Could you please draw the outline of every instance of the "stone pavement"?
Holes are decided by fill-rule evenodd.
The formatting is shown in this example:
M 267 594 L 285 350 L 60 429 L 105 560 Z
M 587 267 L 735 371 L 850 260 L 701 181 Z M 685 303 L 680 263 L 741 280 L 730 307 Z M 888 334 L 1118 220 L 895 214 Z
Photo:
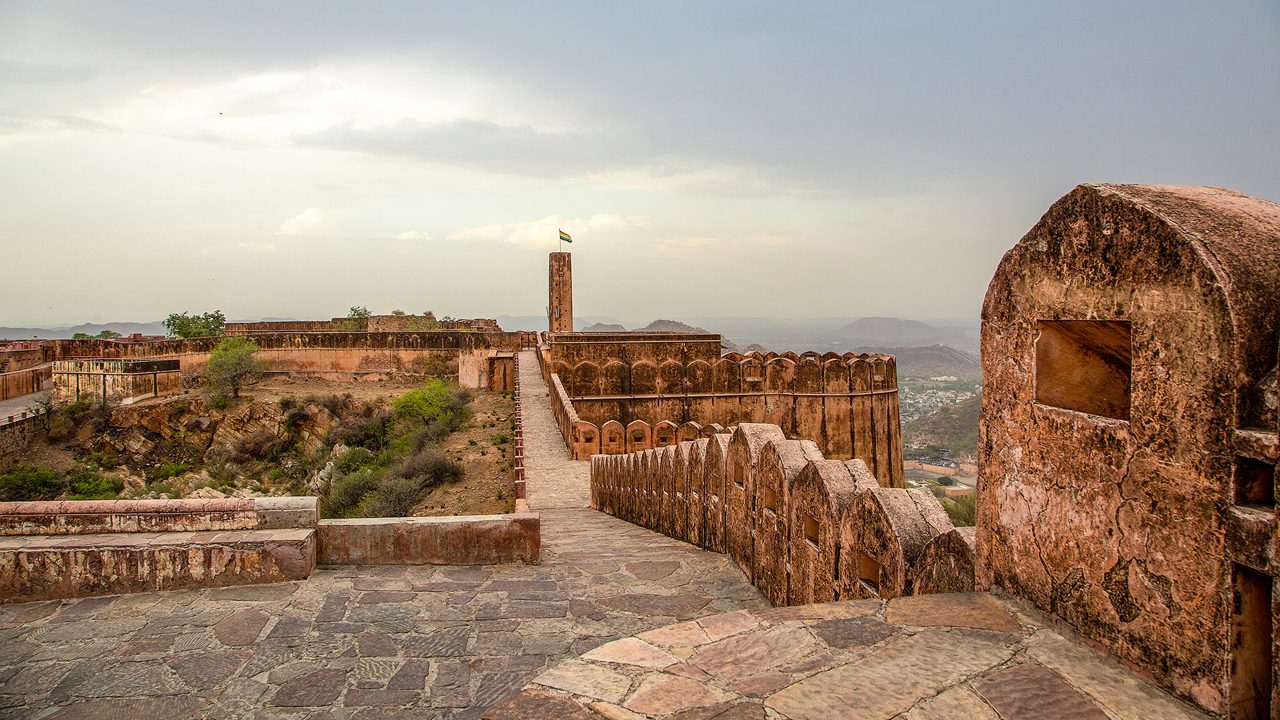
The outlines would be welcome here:
M 524 432 L 527 501 L 534 512 L 546 508 L 589 506 L 590 463 L 586 461 L 573 461 L 551 410 L 549 390 L 541 375 L 535 351 L 521 351 L 518 356 Z
M 485 720 L 591 720 L 657 717 L 685 720 L 827 720 L 899 718 L 903 720 L 994 720 L 1144 718 L 1192 719 L 1206 716 L 1045 626 L 1042 615 L 985 593 L 902 597 L 887 602 L 867 600 L 729 613 L 682 622 L 605 644 L 547 670 L 526 688 L 489 708 Z
M 378 720 L 397 718 L 476 718 L 490 705 L 559 661 L 582 654 L 606 642 L 679 621 L 741 609 L 762 610 L 768 604 L 724 555 L 709 553 L 587 508 L 588 463 L 570 460 L 547 405 L 546 387 L 527 353 L 521 355 L 525 417 L 529 501 L 541 514 L 543 564 L 476 567 L 439 566 L 320 567 L 306 581 L 270 585 L 142 594 L 0 606 L 0 718 L 270 718 Z
M 0 718 L 186 718 L 470 718 L 560 660 L 586 652 L 600 644 L 681 620 L 742 608 L 761 609 L 767 605 L 724 556 L 708 553 L 585 508 L 543 512 L 543 564 L 478 567 L 383 566 L 318 568 L 306 581 L 282 584 L 142 594 L 0 606 Z

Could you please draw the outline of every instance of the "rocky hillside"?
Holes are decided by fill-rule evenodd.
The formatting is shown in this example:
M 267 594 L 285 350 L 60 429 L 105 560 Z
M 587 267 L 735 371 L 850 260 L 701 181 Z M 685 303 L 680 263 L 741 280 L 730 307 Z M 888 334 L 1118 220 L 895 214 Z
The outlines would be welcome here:
M 903 428 L 903 440 L 906 445 L 934 445 L 951 449 L 953 457 L 976 455 L 977 450 L 980 407 L 980 396 L 949 405 L 944 406 L 925 416 L 907 423 Z

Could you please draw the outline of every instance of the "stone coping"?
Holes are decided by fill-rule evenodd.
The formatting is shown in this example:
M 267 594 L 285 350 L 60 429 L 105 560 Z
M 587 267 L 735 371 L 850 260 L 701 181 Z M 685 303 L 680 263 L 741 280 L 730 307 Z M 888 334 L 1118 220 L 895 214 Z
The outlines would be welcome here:
M 45 501 L 0 503 L 0 536 L 59 534 L 73 534 L 264 529 L 313 528 L 318 520 L 318 499 L 314 497 L 291 496 L 279 497 L 152 500 Z
M 315 529 L 296 529 L 135 533 L 100 533 L 81 535 L 32 535 L 0 537 L 0 552 L 6 553 L 26 551 L 79 549 L 92 550 L 203 545 L 230 545 L 251 544 L 272 541 L 300 541 L 315 533 Z
M 1045 620 L 1019 603 L 988 594 L 960 593 L 897 598 L 889 601 L 860 600 L 720 614 L 682 622 L 607 643 L 545 671 L 526 686 L 495 704 L 482 717 L 488 720 L 542 718 L 593 720 L 600 718 L 786 718 L 792 720 L 831 720 L 835 718 L 967 718 L 1016 720 L 1055 717 L 1090 718 L 1205 718 L 1204 714 L 1046 626 Z

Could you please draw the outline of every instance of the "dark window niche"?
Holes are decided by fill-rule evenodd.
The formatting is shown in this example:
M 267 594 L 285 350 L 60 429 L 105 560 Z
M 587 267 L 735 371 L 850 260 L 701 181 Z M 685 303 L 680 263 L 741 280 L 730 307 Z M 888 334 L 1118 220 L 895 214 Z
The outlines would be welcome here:
M 1270 463 L 1243 456 L 1236 456 L 1233 481 L 1234 491 L 1234 504 L 1239 505 L 1275 507 L 1275 465 Z
M 1126 421 L 1130 418 L 1131 361 L 1131 323 L 1127 321 L 1041 320 L 1037 322 L 1035 390 L 1036 401 L 1041 404 Z

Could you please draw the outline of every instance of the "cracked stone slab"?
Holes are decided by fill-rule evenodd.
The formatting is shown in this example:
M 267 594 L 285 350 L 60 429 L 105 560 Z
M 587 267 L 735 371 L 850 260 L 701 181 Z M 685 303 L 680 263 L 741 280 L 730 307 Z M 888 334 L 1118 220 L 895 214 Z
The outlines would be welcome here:
M 1020 632 L 1023 628 L 998 599 L 986 593 L 948 593 L 900 597 L 890 600 L 886 612 L 886 620 L 892 624 L 910 626 L 931 626 L 964 627 L 1012 633 Z
M 600 646 L 582 656 L 586 660 L 658 668 L 664 668 L 677 663 L 676 657 L 637 638 L 624 638 Z
M 1005 720 L 1029 720 L 1046 717 L 1077 718 L 1081 720 L 1107 720 L 1108 716 L 1089 698 L 1072 687 L 1058 674 L 1038 663 L 1027 662 L 993 672 L 973 683 L 973 688 Z
M 544 686 L 615 703 L 620 702 L 625 696 L 631 685 L 631 677 L 601 666 L 576 660 L 568 660 L 550 669 L 535 678 L 534 682 Z
M 962 718 L 969 720 L 1002 720 L 1000 716 L 980 697 L 970 689 L 963 687 L 953 687 L 919 703 L 903 716 L 902 720 L 956 720 Z
M 851 717 L 889 718 L 907 711 L 919 700 L 1007 660 L 1013 653 L 1012 648 L 1001 642 L 963 636 L 940 630 L 928 630 L 894 641 L 868 656 L 810 677 L 772 695 L 766 701 L 766 706 L 794 720 L 829 720 L 834 717 Z
M 623 705 L 628 709 L 648 715 L 659 715 L 683 711 L 692 708 L 714 705 L 728 699 L 732 696 L 710 685 L 679 676 L 662 673 L 650 673 L 642 678 L 639 685 Z

